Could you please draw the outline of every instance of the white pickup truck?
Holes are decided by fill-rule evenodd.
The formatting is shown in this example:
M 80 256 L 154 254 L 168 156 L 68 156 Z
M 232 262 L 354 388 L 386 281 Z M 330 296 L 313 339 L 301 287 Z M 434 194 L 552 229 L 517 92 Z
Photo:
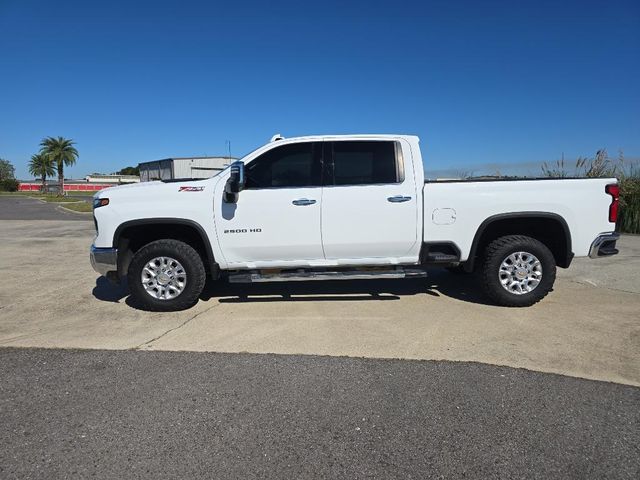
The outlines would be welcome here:
M 189 308 L 197 302 L 208 275 L 214 279 L 227 278 L 232 282 L 247 282 L 418 277 L 426 275 L 426 267 L 433 264 L 476 273 L 490 300 L 502 306 L 529 306 L 543 298 L 552 289 L 557 267 L 568 268 L 574 256 L 596 257 L 617 254 L 615 226 L 619 202 L 617 179 L 552 179 L 425 182 L 419 138 L 405 135 L 349 135 L 284 138 L 278 136 L 210 179 L 159 181 L 109 188 L 94 196 L 94 216 L 97 233 L 89 254 L 94 270 L 116 282 L 126 276 L 131 293 L 144 308 L 165 311 Z

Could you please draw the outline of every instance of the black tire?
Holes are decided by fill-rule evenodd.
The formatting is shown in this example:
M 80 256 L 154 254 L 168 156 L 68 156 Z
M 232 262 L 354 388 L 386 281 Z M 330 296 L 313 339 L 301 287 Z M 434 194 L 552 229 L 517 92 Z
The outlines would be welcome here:
M 524 307 L 533 305 L 546 296 L 552 289 L 556 275 L 556 263 L 552 252 L 541 242 L 533 238 L 522 235 L 511 235 L 498 238 L 489 244 L 485 251 L 484 259 L 481 272 L 483 287 L 488 297 L 498 305 L 512 307 Z M 499 275 L 501 264 L 508 256 L 517 252 L 526 252 L 535 256 L 540 262 L 542 270 L 542 276 L 538 284 L 530 292 L 518 294 L 509 291 L 502 285 Z
M 128 269 L 127 278 L 131 293 L 135 300 L 143 309 L 153 311 L 175 311 L 187 309 L 196 304 L 205 284 L 206 274 L 202 260 L 198 252 L 186 243 L 176 240 L 165 239 L 152 242 L 144 246 L 135 253 Z M 156 257 L 170 257 L 178 261 L 182 266 L 186 274 L 186 280 L 183 291 L 174 298 L 168 299 L 161 299 L 155 298 L 145 290 L 141 278 L 144 267 Z

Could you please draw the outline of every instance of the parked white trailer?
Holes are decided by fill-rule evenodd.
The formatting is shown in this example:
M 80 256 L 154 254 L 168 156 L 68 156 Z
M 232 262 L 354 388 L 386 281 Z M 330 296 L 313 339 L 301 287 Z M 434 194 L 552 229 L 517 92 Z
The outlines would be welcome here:
M 94 196 L 97 235 L 90 252 L 94 269 L 114 280 L 127 275 L 132 294 L 147 308 L 158 310 L 184 309 L 196 303 L 207 276 L 245 282 L 414 277 L 426 275 L 425 266 L 436 264 L 480 274 L 481 284 L 494 303 L 507 306 L 528 306 L 542 299 L 553 287 L 557 267 L 568 268 L 574 256 L 603 256 L 617 254 L 615 226 L 619 201 L 617 179 L 552 179 L 505 181 L 461 181 L 425 182 L 418 137 L 403 135 L 306 136 L 288 139 L 277 137 L 212 178 L 198 181 L 161 181 L 111 188 Z

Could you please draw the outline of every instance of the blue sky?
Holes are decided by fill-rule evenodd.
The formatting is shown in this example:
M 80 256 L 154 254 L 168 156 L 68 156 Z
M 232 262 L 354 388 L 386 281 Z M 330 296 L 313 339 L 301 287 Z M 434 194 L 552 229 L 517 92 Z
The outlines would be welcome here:
M 627 157 L 640 157 L 640 1 L 495 1 L 387 2 L 368 1 L 316 2 L 208 2 L 179 1 L 121 2 L 0 0 L 0 157 L 13 161 L 19 178 L 28 178 L 26 163 L 43 136 L 64 136 L 75 140 L 80 153 L 79 165 L 64 172 L 78 178 L 90 172 L 109 172 L 143 161 L 168 157 L 226 153 L 225 141 L 230 139 L 232 154 L 237 157 L 268 141 L 276 131 L 286 136 L 329 133 L 407 133 L 420 135 L 427 172 L 461 168 L 480 172 L 497 167 L 539 174 L 539 162 L 594 154 L 601 147 L 614 154 L 621 148 Z

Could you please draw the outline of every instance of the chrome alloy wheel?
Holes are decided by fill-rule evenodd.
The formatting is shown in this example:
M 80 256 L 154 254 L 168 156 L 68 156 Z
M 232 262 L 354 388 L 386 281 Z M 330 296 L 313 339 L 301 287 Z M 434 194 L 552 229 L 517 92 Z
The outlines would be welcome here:
M 148 294 L 154 298 L 162 300 L 170 300 L 175 298 L 183 292 L 187 282 L 187 276 L 184 267 L 176 260 L 170 257 L 156 257 L 149 261 L 142 270 L 141 277 L 142 284 Z
M 512 294 L 521 295 L 531 292 L 539 285 L 543 275 L 541 262 L 534 254 L 522 251 L 515 252 L 506 257 L 501 263 L 498 275 L 503 288 Z

